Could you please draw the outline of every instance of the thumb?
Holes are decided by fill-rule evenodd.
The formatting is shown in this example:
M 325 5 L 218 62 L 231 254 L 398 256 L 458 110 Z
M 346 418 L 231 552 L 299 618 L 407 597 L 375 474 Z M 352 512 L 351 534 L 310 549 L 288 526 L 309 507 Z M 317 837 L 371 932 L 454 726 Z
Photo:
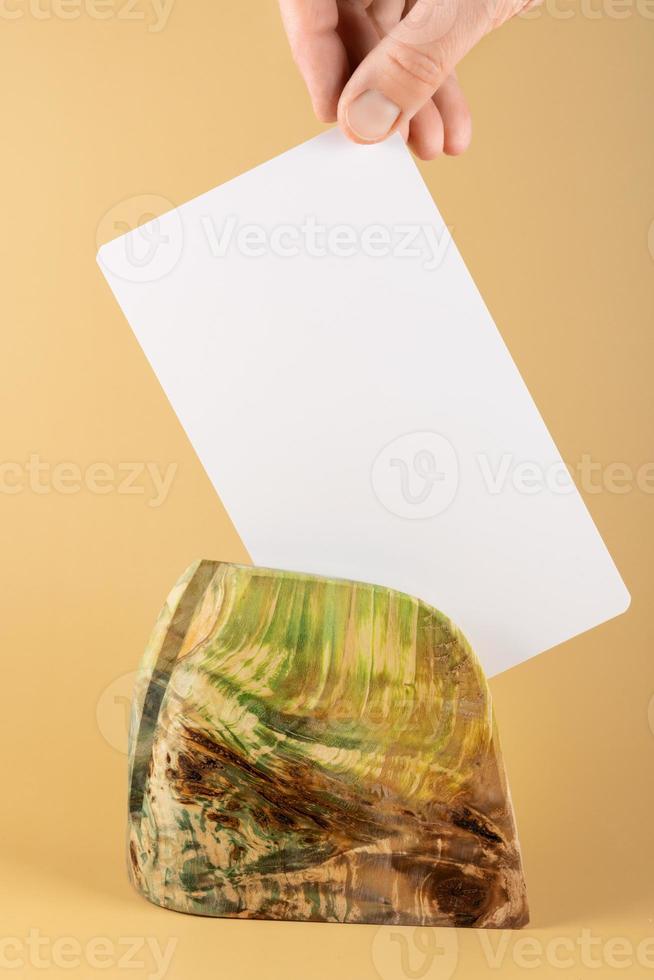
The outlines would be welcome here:
M 449 75 L 457 63 L 497 22 L 498 8 L 492 9 L 490 5 L 499 3 L 503 8 L 501 21 L 511 15 L 513 0 L 418 0 L 409 12 L 380 42 L 359 65 L 342 92 L 338 107 L 338 120 L 345 133 L 356 142 L 378 142 L 409 121 L 432 96 Z

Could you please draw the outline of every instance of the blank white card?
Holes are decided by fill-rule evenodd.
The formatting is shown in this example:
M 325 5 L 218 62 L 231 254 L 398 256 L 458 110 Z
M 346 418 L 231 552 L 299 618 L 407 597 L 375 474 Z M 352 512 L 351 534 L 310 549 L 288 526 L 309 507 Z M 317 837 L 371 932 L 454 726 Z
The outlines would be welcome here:
M 493 675 L 626 610 L 629 594 L 401 138 L 373 147 L 354 146 L 333 130 L 102 246 L 97 259 L 114 293 L 255 564 L 382 584 L 418 596 L 449 615 L 469 638 L 488 674 Z

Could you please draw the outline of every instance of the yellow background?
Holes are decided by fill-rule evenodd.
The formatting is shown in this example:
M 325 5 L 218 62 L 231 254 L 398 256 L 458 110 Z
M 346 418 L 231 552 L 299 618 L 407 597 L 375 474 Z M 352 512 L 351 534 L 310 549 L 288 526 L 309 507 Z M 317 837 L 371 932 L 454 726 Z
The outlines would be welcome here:
M 586 494 L 587 503 L 634 597 L 629 613 L 498 678 L 492 684 L 522 840 L 532 914 L 529 929 L 506 937 L 501 968 L 491 964 L 477 933 L 461 931 L 434 955 L 414 931 L 379 932 L 375 927 L 221 921 L 182 916 L 150 906 L 129 888 L 124 870 L 125 710 L 130 678 L 166 590 L 194 556 L 246 560 L 244 551 L 95 264 L 97 229 L 130 221 L 144 199 L 156 194 L 176 205 L 319 132 L 283 37 L 274 2 L 175 1 L 167 25 L 156 33 L 146 0 L 127 17 L 124 0 L 96 10 L 8 0 L 0 12 L 2 328 L 0 375 L 3 461 L 24 465 L 33 453 L 50 464 L 154 462 L 178 466 L 171 491 L 162 507 L 148 506 L 148 493 L 34 491 L 0 492 L 2 546 L 0 904 L 0 951 L 26 961 L 14 976 L 148 977 L 152 960 L 141 950 L 142 968 L 129 971 L 117 952 L 105 971 L 90 966 L 37 968 L 27 945 L 30 928 L 53 940 L 136 937 L 178 940 L 167 977 L 394 980 L 494 976 L 654 976 L 640 965 L 618 971 L 619 949 L 592 944 L 596 970 L 584 964 L 580 945 L 567 972 L 546 960 L 570 955 L 552 940 L 625 939 L 633 946 L 654 935 L 653 789 L 652 544 L 654 496 L 638 488 Z M 654 184 L 654 7 L 597 0 L 581 9 L 561 0 L 485 40 L 460 68 L 476 121 L 472 148 L 465 157 L 422 166 L 424 176 L 567 462 L 624 463 L 635 470 L 653 457 Z

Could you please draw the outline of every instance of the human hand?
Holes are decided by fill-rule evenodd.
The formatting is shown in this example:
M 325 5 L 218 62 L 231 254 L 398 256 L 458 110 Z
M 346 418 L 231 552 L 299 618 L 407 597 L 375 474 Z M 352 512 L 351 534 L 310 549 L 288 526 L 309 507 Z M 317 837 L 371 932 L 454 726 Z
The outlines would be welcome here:
M 325 123 L 337 120 L 346 135 L 357 143 L 376 143 L 399 129 L 418 157 L 431 160 L 441 153 L 459 154 L 468 147 L 471 136 L 471 114 L 455 74 L 455 66 L 484 35 L 540 0 L 297 0 L 295 0 L 280 0 L 281 13 L 294 57 L 306 83 L 318 118 Z

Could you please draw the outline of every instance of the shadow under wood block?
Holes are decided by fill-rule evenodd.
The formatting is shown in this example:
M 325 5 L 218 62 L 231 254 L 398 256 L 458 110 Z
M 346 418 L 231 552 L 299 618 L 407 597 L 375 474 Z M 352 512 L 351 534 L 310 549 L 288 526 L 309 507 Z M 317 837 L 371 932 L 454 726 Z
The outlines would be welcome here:
M 133 883 L 151 902 L 179 911 L 214 916 L 443 926 L 518 927 L 529 918 L 518 842 L 487 684 L 480 666 L 463 636 L 445 616 L 414 598 L 383 587 L 202 560 L 189 568 L 172 590 L 150 639 L 135 690 L 130 740 L 129 867 Z

